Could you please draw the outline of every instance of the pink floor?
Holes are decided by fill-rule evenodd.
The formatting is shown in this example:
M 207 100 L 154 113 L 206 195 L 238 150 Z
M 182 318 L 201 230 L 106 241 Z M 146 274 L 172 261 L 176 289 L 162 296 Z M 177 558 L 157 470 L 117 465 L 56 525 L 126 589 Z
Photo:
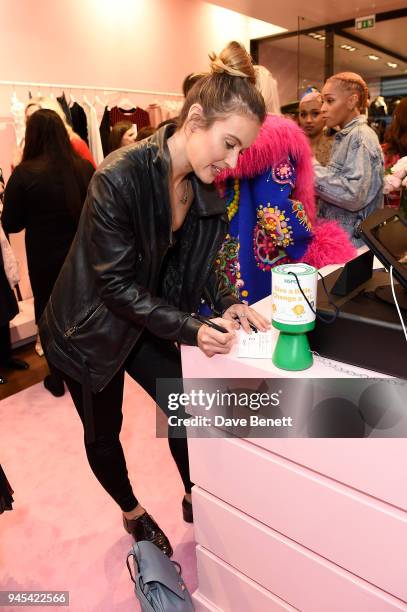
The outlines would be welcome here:
M 0 515 L 0 590 L 66 590 L 70 592 L 70 610 L 104 612 L 118 610 L 124 612 L 139 610 L 125 563 L 126 555 L 132 544 L 131 536 L 125 533 L 121 524 L 120 510 L 99 485 L 89 468 L 82 443 L 81 425 L 68 394 L 61 398 L 53 398 L 40 383 L 0 402 L 0 461 L 15 492 L 14 510 Z M 125 384 L 124 417 L 122 436 L 130 476 L 137 496 L 167 534 L 174 548 L 174 559 L 181 563 L 186 583 L 192 594 L 197 585 L 193 527 L 183 522 L 181 514 L 182 484 L 169 451 L 167 440 L 155 438 L 155 404 L 129 377 Z

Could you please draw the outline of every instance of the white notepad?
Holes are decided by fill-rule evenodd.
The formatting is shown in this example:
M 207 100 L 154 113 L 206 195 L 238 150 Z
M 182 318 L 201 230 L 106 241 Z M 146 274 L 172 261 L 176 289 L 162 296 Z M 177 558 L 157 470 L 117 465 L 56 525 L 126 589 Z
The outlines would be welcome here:
M 271 330 L 266 332 L 260 332 L 248 334 L 242 330 L 238 332 L 239 334 L 238 357 L 247 358 L 271 358 L 273 351 L 272 339 L 273 333 Z

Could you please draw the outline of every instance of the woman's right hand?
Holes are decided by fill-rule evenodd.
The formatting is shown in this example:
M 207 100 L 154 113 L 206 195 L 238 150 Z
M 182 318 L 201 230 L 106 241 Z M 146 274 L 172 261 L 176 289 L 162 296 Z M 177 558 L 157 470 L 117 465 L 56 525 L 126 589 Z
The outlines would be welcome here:
M 197 343 L 202 352 L 204 352 L 206 356 L 211 357 L 216 354 L 225 354 L 229 353 L 236 338 L 236 322 L 231 321 L 220 318 L 210 319 L 218 325 L 227 329 L 227 333 L 220 332 L 204 324 L 199 329 L 197 337 Z

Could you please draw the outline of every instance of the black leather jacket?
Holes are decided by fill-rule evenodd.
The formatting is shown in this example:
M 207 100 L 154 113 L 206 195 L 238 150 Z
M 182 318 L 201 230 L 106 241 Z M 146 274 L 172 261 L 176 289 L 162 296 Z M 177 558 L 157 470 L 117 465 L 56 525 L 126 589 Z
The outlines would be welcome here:
M 168 188 L 170 160 L 166 139 L 174 132 L 174 125 L 166 125 L 145 141 L 120 149 L 107 157 L 92 179 L 76 236 L 39 325 L 41 338 L 45 354 L 52 364 L 76 380 L 83 382 L 84 369 L 93 393 L 102 390 L 122 365 L 144 328 L 160 338 L 196 345 L 198 328 L 202 325 L 189 314 L 197 310 L 203 293 L 216 311 L 221 312 L 236 301 L 213 270 L 213 263 L 223 241 L 228 225 L 225 203 L 218 197 L 214 186 L 201 183 L 194 174 L 191 178 L 195 197 L 181 231 L 176 265 L 172 265 L 171 278 L 164 278 L 168 265 L 162 265 L 172 241 L 172 222 Z M 175 290 L 174 306 L 161 296 L 163 283 Z

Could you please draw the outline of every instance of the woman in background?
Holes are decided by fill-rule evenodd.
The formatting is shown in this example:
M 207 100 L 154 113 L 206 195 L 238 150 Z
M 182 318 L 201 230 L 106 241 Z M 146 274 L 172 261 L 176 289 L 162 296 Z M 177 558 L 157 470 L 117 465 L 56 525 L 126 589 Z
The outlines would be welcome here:
M 132 144 L 150 136 L 155 132 L 155 128 L 151 126 L 144 126 L 137 132 L 137 126 L 128 121 L 120 121 L 113 126 L 110 132 L 109 139 L 109 152 L 112 152 L 124 146 Z
M 114 125 L 111 129 L 109 136 L 109 152 L 112 152 L 122 147 L 133 143 L 136 141 L 137 133 L 137 127 L 129 121 L 120 121 Z
M 321 111 L 323 101 L 320 92 L 314 91 L 305 95 L 301 100 L 299 106 L 299 124 L 309 139 L 313 154 L 319 163 L 325 167 L 328 163 L 330 158 L 333 141 L 333 134 L 328 134 L 325 124 L 325 120 Z
M 315 186 L 319 201 L 318 214 L 320 218 L 338 221 L 356 247 L 364 246 L 357 229 L 362 221 L 376 209 L 383 206 L 383 157 L 377 135 L 367 124 L 366 110 L 368 98 L 368 88 L 361 76 L 355 73 L 345 72 L 329 77 L 322 90 L 323 103 L 322 110 L 328 129 L 339 125 L 340 129 L 335 135 L 330 162 L 324 167 L 315 161 L 314 168 L 316 177 Z
M 66 116 L 61 106 L 58 101 L 52 98 L 44 96 L 39 96 L 36 98 L 31 98 L 26 107 L 25 111 L 26 123 L 31 115 L 40 109 L 45 109 L 52 110 L 59 116 L 63 123 L 67 132 L 73 149 L 81 158 L 88 160 L 96 169 L 96 164 L 89 148 L 85 141 L 74 131 L 67 121 Z M 24 146 L 24 140 L 17 148 L 13 155 L 12 170 L 20 163 Z
M 53 110 L 36 110 L 28 120 L 22 161 L 14 170 L 7 184 L 4 196 L 4 208 L 2 218 L 3 227 L 8 234 L 26 230 L 25 239 L 29 275 L 34 298 L 35 318 L 38 322 L 49 298 L 54 284 L 67 254 L 76 231 L 88 184 L 94 171 L 91 163 L 78 156 L 72 148 L 67 131 L 61 119 Z M 56 396 L 62 395 L 64 391 L 62 380 L 55 375 L 45 377 L 44 386 Z

